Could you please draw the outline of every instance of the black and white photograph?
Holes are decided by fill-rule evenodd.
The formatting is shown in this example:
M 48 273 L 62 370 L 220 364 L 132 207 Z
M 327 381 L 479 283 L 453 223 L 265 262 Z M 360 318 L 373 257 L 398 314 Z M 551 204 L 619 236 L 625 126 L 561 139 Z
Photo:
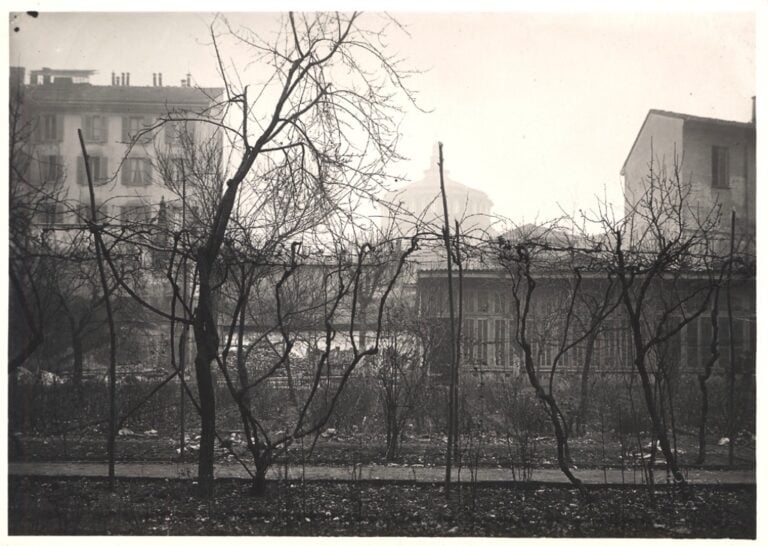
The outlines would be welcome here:
M 758 521 L 757 240 L 757 172 L 764 173 L 757 134 L 760 28 L 765 27 L 765 4 L 551 4 L 345 5 L 343 10 L 229 4 L 78 6 L 43 2 L 8 12 L 7 272 L 6 472 L 4 536 L 179 536 L 464 538 L 756 539 L 764 533 Z

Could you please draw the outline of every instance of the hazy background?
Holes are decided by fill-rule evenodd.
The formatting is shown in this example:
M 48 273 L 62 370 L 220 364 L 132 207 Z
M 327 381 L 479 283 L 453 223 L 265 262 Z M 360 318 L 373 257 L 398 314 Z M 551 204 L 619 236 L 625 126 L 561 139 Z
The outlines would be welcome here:
M 424 71 L 410 80 L 422 107 L 433 111 L 427 115 L 410 108 L 402 123 L 402 152 L 411 160 L 396 166 L 396 173 L 417 181 L 429 164 L 433 143 L 440 138 L 444 142 L 446 166 L 455 180 L 485 191 L 495 203 L 494 211 L 522 222 L 559 216 L 559 205 L 569 212 L 593 206 L 597 193 L 618 204 L 621 200 L 620 168 L 647 113 L 652 108 L 744 121 L 751 116 L 751 98 L 755 93 L 755 20 L 750 13 L 442 13 L 393 13 L 408 33 L 393 28 L 386 41 L 415 69 Z M 162 72 L 164 85 L 176 85 L 189 72 L 197 86 L 220 85 L 207 28 L 213 15 L 204 13 L 41 13 L 37 18 L 10 14 L 10 64 L 26 66 L 27 71 L 43 67 L 93 69 L 100 71 L 91 83 L 109 85 L 112 72 L 131 72 L 131 85 L 151 85 L 152 72 Z M 274 17 L 268 13 L 228 14 L 230 21 L 267 32 Z M 228 50 L 224 61 L 244 68 L 249 58 Z

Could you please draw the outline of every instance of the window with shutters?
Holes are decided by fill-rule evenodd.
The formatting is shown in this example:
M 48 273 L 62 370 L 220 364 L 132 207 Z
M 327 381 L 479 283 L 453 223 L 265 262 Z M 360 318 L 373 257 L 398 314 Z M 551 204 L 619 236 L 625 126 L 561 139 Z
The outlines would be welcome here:
M 502 295 L 500 291 L 494 291 L 493 295 L 494 303 L 494 313 L 498 315 L 504 313 L 503 306 L 503 299 Z
M 90 207 L 87 203 L 80 203 L 75 207 L 74 216 L 75 216 L 74 223 L 81 225 L 86 225 L 87 221 L 91 218 Z
M 150 163 L 148 159 L 144 158 L 129 158 L 125 160 L 122 169 L 122 183 L 127 186 L 145 186 L 151 183 Z
M 507 345 L 507 365 L 512 366 L 519 365 L 521 358 L 515 339 L 516 333 L 516 325 L 514 320 L 509 320 L 507 323 L 508 338 Z
M 143 128 L 143 117 L 129 117 L 129 123 L 128 127 L 129 135 L 132 137 L 138 134 Z
M 193 123 L 182 121 L 170 121 L 165 123 L 164 127 L 165 137 L 165 143 L 170 146 L 180 145 L 185 142 L 191 143 L 190 142 L 194 141 L 194 127 Z
M 46 155 L 41 158 L 40 162 L 41 178 L 43 182 L 59 181 L 63 179 L 63 164 L 61 156 L 53 155 Z
M 489 340 L 488 333 L 488 320 L 478 320 L 477 336 L 479 348 L 479 359 L 482 364 L 488 364 L 488 344 Z
M 81 225 L 85 225 L 92 218 L 90 203 L 82 202 L 76 205 L 74 213 L 74 223 Z M 100 203 L 96 203 L 96 215 L 97 221 L 104 221 L 107 217 L 105 209 L 106 205 Z
M 485 290 L 478 290 L 478 301 L 477 312 L 487 314 L 489 311 L 489 292 Z
M 729 188 L 729 151 L 727 147 L 712 146 L 712 186 L 716 188 Z
M 160 161 L 159 167 L 162 171 L 162 173 L 165 184 L 175 188 L 181 189 L 180 185 L 184 179 L 185 174 L 184 167 L 184 162 L 182 157 L 168 157 Z
M 474 323 L 474 319 L 465 319 L 463 326 L 463 354 L 465 359 L 472 360 L 474 353 L 475 340 Z
M 731 364 L 731 325 L 727 316 L 718 316 L 719 341 L 720 353 L 719 363 L 724 369 L 728 369 Z M 733 328 L 734 337 L 738 340 L 738 321 L 734 319 Z
M 498 366 L 504 366 L 506 362 L 506 356 L 505 329 L 505 320 L 495 320 L 495 335 L 494 339 L 495 349 L 495 364 Z
M 35 214 L 37 222 L 45 226 L 51 226 L 60 223 L 61 219 L 61 210 L 58 204 L 52 201 L 45 201 L 40 203 L 39 203 Z
M 107 138 L 107 120 L 104 116 L 98 115 L 89 115 L 82 118 L 82 127 L 84 139 L 89 142 L 106 142 Z
M 152 141 L 153 137 L 152 133 L 147 131 L 148 128 L 152 126 L 152 119 L 139 116 L 125 116 L 122 120 L 122 140 L 125 142 L 130 142 L 134 140 L 140 143 L 147 143 Z
M 151 207 L 148 205 L 140 203 L 134 203 L 121 206 L 120 209 L 120 220 L 125 223 L 148 223 L 151 219 Z
M 54 114 L 43 114 L 38 119 L 38 124 L 36 130 L 37 140 L 43 142 L 58 142 L 62 140 L 63 128 L 62 119 L 58 116 Z
M 473 289 L 465 289 L 464 294 L 463 311 L 466 313 L 473 314 L 475 311 L 475 307 L 476 291 Z
M 110 174 L 108 170 L 108 158 L 101 156 L 89 156 L 89 163 L 91 175 L 94 183 L 97 185 L 106 183 L 109 179 Z M 78 157 L 77 172 L 77 180 L 79 185 L 87 186 L 88 183 L 87 174 L 84 161 L 82 157 Z

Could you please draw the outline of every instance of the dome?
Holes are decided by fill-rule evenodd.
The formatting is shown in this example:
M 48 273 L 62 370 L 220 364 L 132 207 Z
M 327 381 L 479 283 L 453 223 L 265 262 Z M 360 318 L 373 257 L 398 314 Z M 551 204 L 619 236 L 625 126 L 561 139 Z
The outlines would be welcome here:
M 440 191 L 439 154 L 439 148 L 436 143 L 433 147 L 431 160 L 421 179 L 408 185 L 403 188 L 392 193 L 399 195 L 409 193 L 425 193 L 439 195 Z M 493 203 L 485 192 L 461 183 L 451 178 L 449 170 L 444 168 L 443 173 L 444 183 L 448 197 L 465 194 L 471 197 L 472 201 L 482 201 L 488 204 L 488 213 Z
M 440 192 L 439 147 L 434 145 L 431 160 L 421 179 L 398 190 L 390 192 L 388 200 L 402 209 L 406 218 L 394 221 L 399 224 L 414 226 L 415 219 L 437 227 L 444 223 L 442 201 Z M 461 183 L 451 178 L 449 173 L 445 168 L 443 172 L 450 221 L 459 220 L 466 231 L 485 230 L 489 229 L 492 202 L 485 192 Z

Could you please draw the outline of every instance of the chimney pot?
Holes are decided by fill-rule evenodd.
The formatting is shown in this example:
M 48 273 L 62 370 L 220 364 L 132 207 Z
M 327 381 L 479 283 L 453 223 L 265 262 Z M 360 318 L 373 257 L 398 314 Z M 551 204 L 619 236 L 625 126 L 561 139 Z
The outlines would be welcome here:
M 126 73 L 122 72 L 120 78 L 120 86 L 124 86 L 125 84 L 125 74 Z
M 130 73 L 127 73 L 126 76 L 126 85 L 129 86 L 130 86 Z
M 752 108 L 751 121 L 753 125 L 756 124 L 756 96 L 752 96 L 751 98 L 752 102 Z
M 162 87 L 162 73 L 158 73 L 158 86 Z
M 156 73 L 152 73 L 152 85 L 153 87 L 157 86 L 157 79 L 156 81 L 157 76 Z

